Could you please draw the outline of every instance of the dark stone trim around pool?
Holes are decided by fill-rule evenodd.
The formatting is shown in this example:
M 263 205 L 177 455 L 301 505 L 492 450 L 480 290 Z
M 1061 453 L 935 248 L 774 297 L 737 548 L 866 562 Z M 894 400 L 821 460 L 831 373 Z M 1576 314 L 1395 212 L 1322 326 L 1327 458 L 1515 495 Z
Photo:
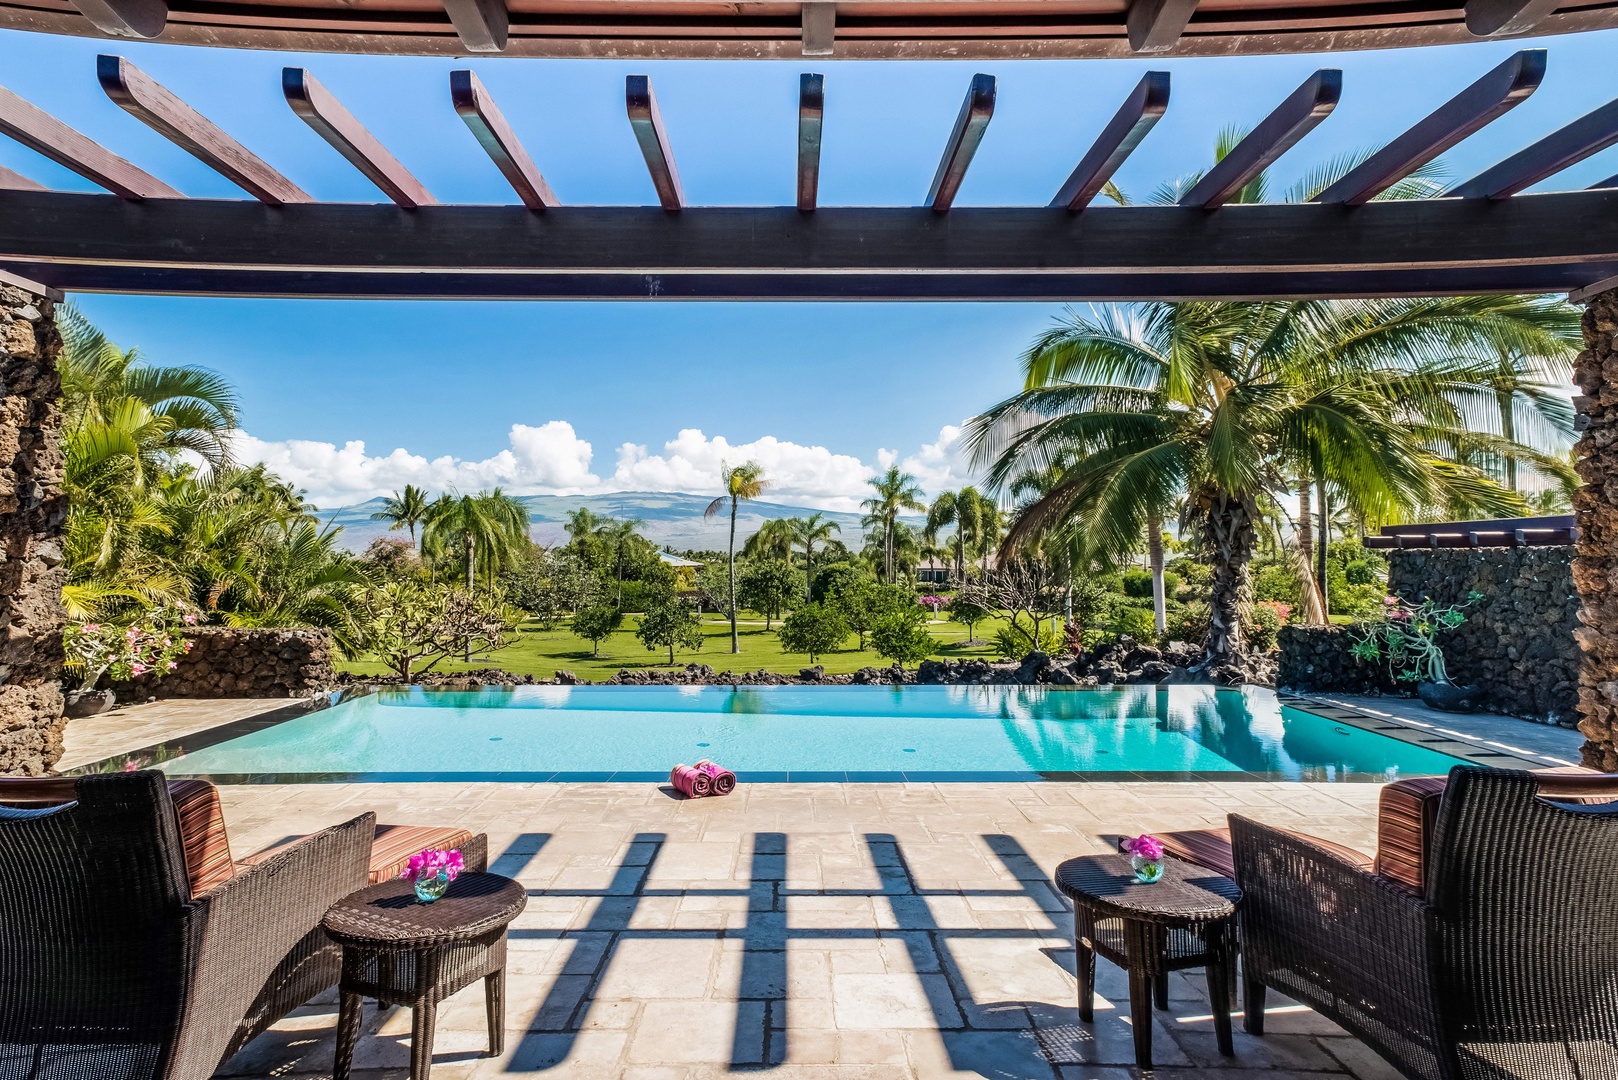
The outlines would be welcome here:
M 1423 747 L 1474 765 L 1513 770 L 1540 770 L 1564 764 L 1553 759 L 1518 755 L 1492 748 L 1482 739 L 1474 742 L 1389 716 L 1374 715 L 1348 706 L 1327 702 L 1305 695 L 1296 695 L 1278 692 L 1277 698 L 1283 708 L 1292 708 L 1388 737 Z

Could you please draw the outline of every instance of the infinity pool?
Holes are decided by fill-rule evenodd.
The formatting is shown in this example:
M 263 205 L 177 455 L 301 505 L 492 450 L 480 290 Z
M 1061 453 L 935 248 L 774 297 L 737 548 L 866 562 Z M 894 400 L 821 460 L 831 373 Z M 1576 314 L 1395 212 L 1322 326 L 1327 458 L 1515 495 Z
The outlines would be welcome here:
M 1458 758 L 1281 704 L 1268 689 L 1220 690 L 1199 686 L 1129 687 L 1096 690 L 1013 687 L 539 687 L 474 692 L 392 691 L 365 695 L 170 759 L 160 767 L 175 775 L 205 775 L 224 782 L 662 780 L 674 764 L 709 757 L 736 771 L 743 781 L 982 781 L 1083 779 L 1381 781 L 1402 776 L 1446 774 Z

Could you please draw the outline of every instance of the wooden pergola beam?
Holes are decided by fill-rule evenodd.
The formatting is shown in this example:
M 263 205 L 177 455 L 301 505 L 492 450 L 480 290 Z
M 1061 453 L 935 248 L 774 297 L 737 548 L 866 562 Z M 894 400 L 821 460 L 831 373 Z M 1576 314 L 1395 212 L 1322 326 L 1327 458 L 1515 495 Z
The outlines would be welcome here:
M 313 201 L 309 195 L 195 110 L 121 56 L 103 54 L 97 57 L 97 76 L 104 91 L 118 105 L 259 200 L 271 206 Z
M 125 199 L 168 198 L 184 198 L 180 192 L 104 148 L 9 90 L 0 86 L 0 132 Z
M 1167 111 L 1170 91 L 1170 76 L 1168 72 L 1147 72 L 1058 191 L 1050 205 L 1076 212 L 1084 209 L 1105 186 L 1117 170 Z
M 441 0 L 461 42 L 469 52 L 482 54 L 501 53 L 506 49 L 509 33 L 509 13 L 504 0 Z
M 304 68 L 286 67 L 283 71 L 283 92 L 292 110 L 396 204 L 405 209 L 435 205 L 437 201 L 414 176 Z
M 450 72 L 451 97 L 455 110 L 513 188 L 525 206 L 536 211 L 559 205 L 559 201 L 474 72 L 462 69 Z
M 661 206 L 665 211 L 678 211 L 685 205 L 683 192 L 671 149 L 649 76 L 629 74 L 626 78 L 626 106 L 630 123 L 645 160 Z
M 798 143 L 796 185 L 796 206 L 801 211 L 813 211 L 817 206 L 824 110 L 824 75 L 816 73 L 805 73 L 800 76 L 800 93 L 798 123 Z
M 1477 37 L 1495 37 L 1528 33 L 1560 7 L 1563 0 L 1465 0 L 1463 7 L 1465 23 L 1469 32 Z
M 0 189 L 12 190 L 43 191 L 49 190 L 46 186 L 31 179 L 4 166 L 0 166 Z
M 1503 200 L 1618 142 L 1618 99 L 1615 99 L 1547 136 L 1475 177 L 1444 193 L 1452 197 Z
M 808 0 L 801 4 L 802 42 L 802 55 L 806 57 L 824 57 L 833 55 L 835 47 L 836 23 L 836 4 L 827 0 Z
M 1337 69 L 1321 69 L 1311 76 L 1222 159 L 1213 166 L 1180 200 L 1180 205 L 1210 210 L 1223 205 L 1329 115 L 1337 104 L 1341 93 L 1342 73 Z
M 1130 0 L 1126 13 L 1126 29 L 1131 48 L 1135 53 L 1148 54 L 1170 51 L 1178 44 L 1198 5 L 1198 0 Z
M 0 266 L 57 288 L 165 294 L 849 299 L 1006 299 L 1241 298 L 1570 291 L 1618 274 L 1618 189 L 1519 196 L 1499 203 L 1457 199 L 1377 201 L 1355 209 L 1315 204 L 1232 205 L 1214 213 L 1174 206 L 1133 206 L 1077 215 L 1060 208 L 961 208 L 942 218 L 923 208 L 713 208 L 668 214 L 656 207 L 557 207 L 538 215 L 518 206 L 427 206 L 410 213 L 386 204 L 297 204 L 273 209 L 249 200 L 151 200 L 136 204 L 104 195 L 17 191 L 0 192 Z
M 1354 205 L 1363 204 L 1527 99 L 1539 87 L 1546 69 L 1545 49 L 1519 51 L 1382 148 L 1316 196 L 1313 201 Z
M 993 76 L 980 73 L 974 75 L 948 140 L 925 201 L 935 213 L 943 214 L 949 211 L 992 118 L 996 100 L 997 84 Z
M 101 32 L 116 37 L 138 39 L 150 39 L 158 37 L 166 27 L 169 11 L 167 0 L 70 0 L 74 7 Z

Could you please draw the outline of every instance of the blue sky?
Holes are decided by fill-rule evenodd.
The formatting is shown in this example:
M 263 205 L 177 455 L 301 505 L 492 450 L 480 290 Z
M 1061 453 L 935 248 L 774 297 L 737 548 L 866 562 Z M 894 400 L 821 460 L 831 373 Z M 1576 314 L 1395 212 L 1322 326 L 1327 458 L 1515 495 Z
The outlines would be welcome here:
M 1465 178 L 1618 94 L 1618 31 L 1531 41 L 1314 56 L 1128 61 L 929 62 L 649 62 L 394 58 L 229 51 L 0 32 L 0 82 L 192 196 L 236 198 L 240 191 L 112 104 L 94 79 L 96 53 L 122 53 L 319 198 L 377 202 L 381 195 L 288 109 L 278 87 L 282 65 L 305 65 L 444 202 L 513 202 L 511 192 L 449 105 L 448 71 L 471 65 L 487 86 L 564 203 L 645 204 L 656 200 L 623 111 L 623 75 L 651 73 L 689 201 L 696 204 L 785 204 L 792 200 L 797 73 L 826 72 L 822 205 L 914 205 L 921 201 L 972 73 L 999 76 L 998 109 L 956 205 L 1044 204 L 1144 70 L 1169 69 L 1175 78 L 1169 112 L 1117 177 L 1125 189 L 1139 193 L 1208 163 L 1220 127 L 1253 124 L 1318 66 L 1342 67 L 1345 87 L 1338 110 L 1275 167 L 1279 182 L 1334 154 L 1381 144 L 1519 47 L 1549 49 L 1546 82 L 1528 101 L 1445 156 L 1453 178 Z M 1015 355 L 1060 309 L 1044 304 L 799 304 L 355 302 L 85 296 L 76 299 L 119 343 L 139 346 L 153 362 L 203 364 L 225 372 L 242 389 L 246 455 L 265 458 L 330 505 L 413 481 L 439 488 L 497 482 L 527 491 L 653 486 L 703 490 L 720 459 L 756 455 L 778 474 L 785 500 L 846 507 L 871 469 L 897 458 L 933 488 L 964 479 L 949 428 L 1016 387 Z M 86 182 L 11 141 L 0 139 L 0 163 L 57 188 L 94 191 Z M 1618 171 L 1616 147 L 1546 182 L 1550 190 L 1584 186 Z

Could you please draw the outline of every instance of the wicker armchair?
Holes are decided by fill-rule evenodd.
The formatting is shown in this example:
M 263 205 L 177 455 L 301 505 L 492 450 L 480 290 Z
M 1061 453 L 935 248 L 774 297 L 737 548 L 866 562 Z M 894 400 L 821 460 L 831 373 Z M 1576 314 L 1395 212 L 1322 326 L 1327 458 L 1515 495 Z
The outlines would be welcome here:
M 1618 798 L 1618 777 L 1529 774 L 1461 766 L 1453 770 L 1440 805 L 1425 895 L 1416 895 L 1297 834 L 1276 830 L 1233 814 L 1230 820 L 1236 875 L 1245 895 L 1241 924 L 1246 1028 L 1262 1034 L 1265 987 L 1274 987 L 1341 1024 L 1414 1080 L 1581 1080 L 1618 1076 L 1618 814 L 1612 806 L 1578 805 L 1551 799 Z
M 296 843 L 194 897 L 188 884 L 178 824 L 163 773 L 137 772 L 72 779 L 74 802 L 32 809 L 0 807 L 0 1075 L 21 1080 L 118 1077 L 122 1080 L 202 1080 L 255 1035 L 337 980 L 339 957 L 319 925 L 331 903 L 365 886 L 375 818 L 368 813 Z

